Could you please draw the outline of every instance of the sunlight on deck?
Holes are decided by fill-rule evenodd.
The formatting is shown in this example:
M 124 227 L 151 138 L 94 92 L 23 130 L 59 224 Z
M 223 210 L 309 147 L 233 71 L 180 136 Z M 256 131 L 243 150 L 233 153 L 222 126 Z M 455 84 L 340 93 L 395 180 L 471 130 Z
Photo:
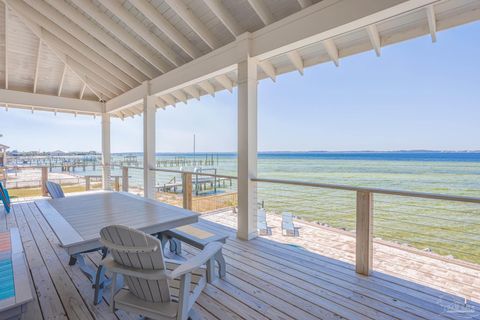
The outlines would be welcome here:
M 356 274 L 353 265 L 354 238 L 346 232 L 301 222 L 296 222 L 301 228 L 299 238 L 281 236 L 280 219 L 275 216 L 267 216 L 274 228 L 272 236 L 263 237 L 247 242 L 236 239 L 234 228 L 236 217 L 231 211 L 204 215 L 203 225 L 208 228 L 229 233 L 230 238 L 224 248 L 224 253 L 227 263 L 227 278 L 207 286 L 195 307 L 204 319 L 436 319 L 475 318 L 480 316 L 478 269 L 470 268 L 458 262 L 409 248 L 405 249 L 397 245 L 375 244 L 375 271 L 370 278 Z M 109 312 L 107 296 L 98 306 L 93 305 L 93 289 L 78 267 L 68 265 L 68 255 L 58 244 L 58 240 L 33 202 L 15 203 L 13 213 L 0 220 L 0 230 L 18 225 L 37 295 L 35 301 L 29 305 L 23 319 L 69 318 L 74 319 L 136 319 L 139 317 L 119 311 L 114 316 Z M 99 253 L 90 253 L 88 262 L 95 265 L 100 262 Z M 185 254 L 195 253 L 196 249 L 186 246 Z M 473 300 L 464 306 L 464 298 Z

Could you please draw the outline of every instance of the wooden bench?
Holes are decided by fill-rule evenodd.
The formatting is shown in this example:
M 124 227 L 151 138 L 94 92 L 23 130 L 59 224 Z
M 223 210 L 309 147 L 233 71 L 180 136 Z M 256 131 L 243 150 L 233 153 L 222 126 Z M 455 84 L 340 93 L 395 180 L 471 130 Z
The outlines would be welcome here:
M 217 241 L 218 242 L 225 243 L 229 235 L 215 233 L 203 227 L 198 223 L 180 227 L 166 231 L 161 233 L 161 240 L 164 247 L 168 241 L 170 245 L 170 251 L 177 255 L 181 255 L 181 242 L 184 242 L 198 249 L 203 250 L 207 244 Z M 223 279 L 226 274 L 226 264 L 221 249 L 215 256 L 215 261 L 217 262 L 219 270 L 219 277 Z M 207 279 L 209 283 L 214 280 L 214 265 L 207 265 Z

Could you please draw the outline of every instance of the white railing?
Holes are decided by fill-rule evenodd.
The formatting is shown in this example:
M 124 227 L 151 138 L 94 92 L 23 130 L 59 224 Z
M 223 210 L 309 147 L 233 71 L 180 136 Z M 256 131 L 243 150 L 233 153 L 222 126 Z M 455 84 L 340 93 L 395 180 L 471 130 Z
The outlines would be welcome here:
M 446 256 L 450 255 L 469 262 L 480 264 L 480 198 L 455 195 L 360 187 L 356 186 L 266 178 L 254 178 L 250 180 L 257 184 L 257 199 L 270 213 L 274 212 L 291 211 L 301 218 L 348 231 L 356 238 L 356 271 L 361 274 L 370 274 L 373 263 L 373 238 L 382 239 L 391 243 L 407 244 L 418 249 L 423 249 Z M 157 198 L 162 201 L 200 212 L 226 207 L 235 208 L 237 204 L 236 189 L 236 176 L 157 168 L 152 170 L 164 174 L 165 181 L 157 181 Z M 221 179 L 228 179 L 233 185 L 226 184 L 225 193 L 213 196 L 195 197 L 195 181 L 207 182 L 196 177 L 208 178 L 215 184 Z M 142 167 L 124 167 L 122 171 L 122 191 L 141 190 L 143 182 Z M 176 175 L 175 184 L 168 185 Z M 162 198 L 166 193 L 172 196 Z
M 356 269 L 358 273 L 368 274 L 372 271 L 373 257 L 373 241 L 374 235 L 385 240 L 409 245 L 475 263 L 480 263 L 480 198 L 454 195 L 359 187 L 354 186 L 264 178 L 255 178 L 250 180 L 258 184 L 266 184 L 271 186 L 257 189 L 260 202 L 267 199 L 267 211 L 269 206 L 268 201 L 274 202 L 271 206 L 277 211 L 293 211 L 302 218 L 301 206 L 307 214 L 316 211 L 320 214 L 314 216 L 304 215 L 303 218 L 310 220 L 316 219 L 316 223 L 323 223 L 322 218 L 335 227 L 345 226 L 347 230 L 355 230 L 356 244 Z M 336 192 L 328 193 L 319 190 L 331 190 Z

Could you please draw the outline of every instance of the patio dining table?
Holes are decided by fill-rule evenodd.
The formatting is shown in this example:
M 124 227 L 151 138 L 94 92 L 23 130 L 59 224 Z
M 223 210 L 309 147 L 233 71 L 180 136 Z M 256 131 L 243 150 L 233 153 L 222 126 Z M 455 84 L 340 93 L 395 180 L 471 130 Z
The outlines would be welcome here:
M 101 265 L 96 269 L 86 263 L 83 254 L 101 250 L 104 257 L 107 253 L 100 243 L 100 230 L 104 227 L 115 224 L 122 225 L 138 229 L 148 234 L 154 235 L 170 229 L 198 222 L 198 214 L 184 209 L 124 192 L 102 192 L 56 199 L 34 201 L 39 210 L 40 210 L 59 240 L 60 244 L 70 254 L 70 265 L 78 264 L 81 269 L 93 284 L 95 289 L 94 304 L 100 303 L 103 296 L 103 288 L 109 284 L 105 277 L 105 270 Z

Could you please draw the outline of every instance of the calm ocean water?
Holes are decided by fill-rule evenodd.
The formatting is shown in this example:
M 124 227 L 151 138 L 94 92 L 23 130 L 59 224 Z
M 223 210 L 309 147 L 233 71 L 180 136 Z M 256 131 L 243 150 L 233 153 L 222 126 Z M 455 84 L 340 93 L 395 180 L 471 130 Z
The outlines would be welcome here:
M 262 177 L 381 188 L 400 190 L 480 197 L 480 152 L 327 152 L 319 152 L 289 153 L 260 153 L 258 157 L 258 176 Z M 383 195 L 374 195 L 374 236 L 423 249 L 473 262 L 480 263 L 480 205 L 447 201 Z M 268 212 L 282 213 L 287 210 L 304 219 L 347 230 L 355 230 L 355 192 L 303 187 L 298 187 L 264 183 L 258 183 L 258 202 L 263 204 Z M 218 174 L 236 175 L 236 155 L 232 153 L 213 154 Z M 193 154 L 158 154 L 157 159 L 193 158 Z M 157 174 L 157 184 L 161 185 L 170 181 L 174 174 Z M 142 184 L 143 180 L 140 169 L 136 174 L 130 170 L 132 183 Z M 218 191 L 223 192 L 236 192 L 235 185 Z M 206 159 L 206 154 L 196 154 L 196 159 Z M 118 160 L 123 159 L 124 154 L 118 154 L 113 157 Z M 137 153 L 137 159 L 141 163 L 142 155 Z
M 300 152 L 285 152 L 281 153 L 258 153 L 258 176 L 262 177 L 331 183 L 417 191 L 455 194 L 460 195 L 480 196 L 480 152 Z M 212 155 L 219 173 L 236 175 L 237 165 L 235 153 L 221 153 Z M 193 158 L 193 154 L 158 154 L 157 159 L 172 159 L 176 157 Z M 205 159 L 206 154 L 197 154 L 195 159 Z M 137 157 L 141 162 L 141 153 Z

